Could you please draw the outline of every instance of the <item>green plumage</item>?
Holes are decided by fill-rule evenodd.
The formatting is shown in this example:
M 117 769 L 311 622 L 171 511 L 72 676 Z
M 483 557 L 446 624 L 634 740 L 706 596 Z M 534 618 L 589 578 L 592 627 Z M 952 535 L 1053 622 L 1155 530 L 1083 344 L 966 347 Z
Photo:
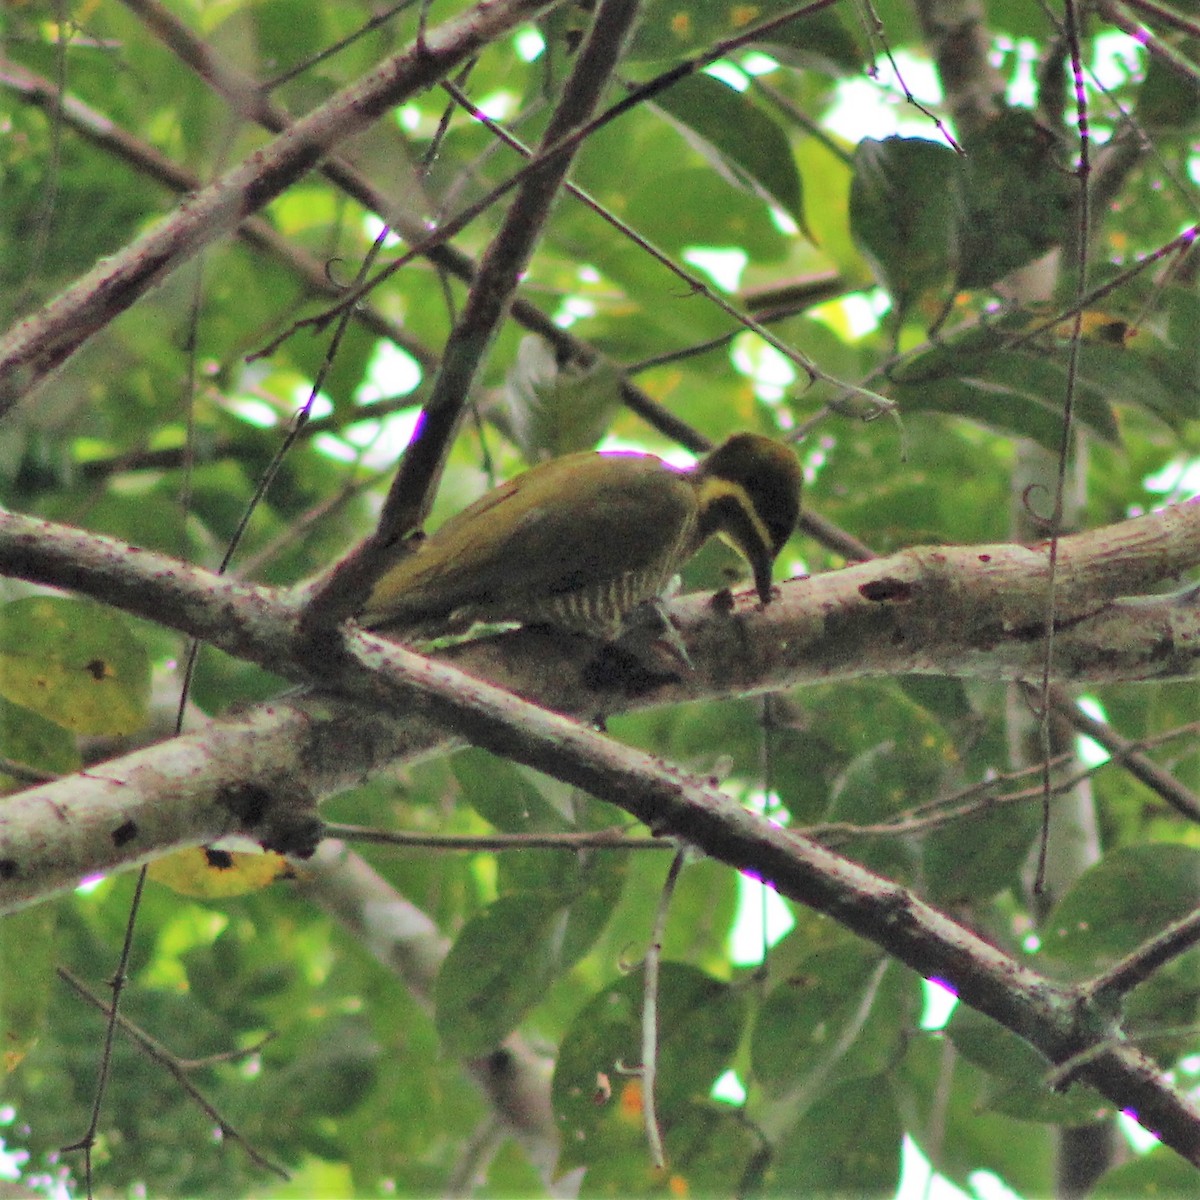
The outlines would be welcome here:
M 439 528 L 379 579 L 359 619 L 364 626 L 425 636 L 462 629 L 476 621 L 544 623 L 607 638 L 618 636 L 624 618 L 641 603 L 660 595 L 672 577 L 710 535 L 722 532 L 751 562 L 764 602 L 769 594 L 770 564 L 794 527 L 799 505 L 800 467 L 791 450 L 758 435 L 744 434 L 730 440 L 691 471 L 678 470 L 651 455 L 580 453 L 546 462 L 494 489 Z

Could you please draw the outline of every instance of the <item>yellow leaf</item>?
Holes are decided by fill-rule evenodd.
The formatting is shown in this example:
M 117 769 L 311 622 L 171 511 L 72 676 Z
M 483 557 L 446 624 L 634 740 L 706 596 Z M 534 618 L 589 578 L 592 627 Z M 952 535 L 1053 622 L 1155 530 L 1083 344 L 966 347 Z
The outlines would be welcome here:
M 285 858 L 275 853 L 233 852 L 206 847 L 198 847 L 182 850 L 151 863 L 148 869 L 149 877 L 181 894 L 208 899 L 231 897 L 262 889 L 279 880 L 293 877 L 292 868 Z

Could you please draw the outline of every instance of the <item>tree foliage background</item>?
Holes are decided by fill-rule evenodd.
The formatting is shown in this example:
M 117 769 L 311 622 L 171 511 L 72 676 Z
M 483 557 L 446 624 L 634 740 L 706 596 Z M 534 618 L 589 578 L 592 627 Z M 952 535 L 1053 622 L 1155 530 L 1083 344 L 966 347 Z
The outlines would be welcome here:
M 1194 503 L 1200 329 L 1191 246 L 1197 82 L 1191 19 L 1145 2 L 1059 10 L 1015 0 L 788 4 L 649 0 L 598 101 L 623 111 L 580 138 L 567 194 L 524 227 L 534 249 L 499 326 L 473 325 L 509 205 L 517 172 L 561 105 L 586 32 L 622 5 L 317 3 L 311 0 L 8 0 L 0 49 L 0 277 L 4 609 L 0 609 L 0 725 L 10 789 L 1 862 L 5 1141 L 32 1180 L 83 1178 L 82 1158 L 60 1152 L 88 1130 L 105 1026 L 73 980 L 107 1003 L 136 883 L 124 866 L 152 860 L 127 967 L 122 1014 L 165 1051 L 117 1030 L 91 1157 L 97 1193 L 175 1195 L 893 1194 L 905 1138 L 964 1190 L 989 1171 L 1021 1195 L 1195 1194 L 1200 1118 L 1191 1107 L 1200 963 L 1187 917 L 1200 901 L 1193 609 L 1187 574 L 1200 558 Z M 423 733 L 394 692 L 374 710 L 270 698 L 323 663 L 242 635 L 254 615 L 286 632 L 285 593 L 221 592 L 213 575 L 238 537 L 231 575 L 280 589 L 314 577 L 370 532 L 421 404 L 464 404 L 429 524 L 531 462 L 602 442 L 694 453 L 738 428 L 794 438 L 806 470 L 806 519 L 776 573 L 832 578 L 853 559 L 901 553 L 881 576 L 855 575 L 859 603 L 898 612 L 910 586 L 943 589 L 902 670 L 896 629 L 837 623 L 802 579 L 742 629 L 702 603 L 682 608 L 697 679 L 602 704 L 625 786 L 577 788 L 600 736 L 561 747 L 523 710 L 496 719 L 533 732 L 505 759 L 493 725 L 418 704 Z M 197 849 L 248 816 L 274 775 L 319 801 L 323 820 L 425 837 L 426 845 L 329 840 L 280 874 Z M 576 649 L 520 635 L 455 661 L 578 717 L 595 717 Z M 671 845 L 629 816 L 654 811 L 651 759 L 666 759 L 714 821 L 664 904 Z M 1133 582 L 1099 584 L 1067 554 L 1053 599 L 1042 575 L 988 576 L 1005 544 L 1108 528 L 1085 552 Z M 779 884 L 794 925 L 759 964 L 735 961 L 730 932 L 747 891 L 735 866 Z M 77 819 L 82 860 L 112 873 L 85 894 L 28 878 L 34 852 L 66 858 Z M 652 1165 L 642 1031 L 647 975 L 658 975 L 654 1097 L 667 1167 Z M 101 533 L 178 560 L 131 582 L 88 556 Z M 191 683 L 185 759 L 165 757 L 191 634 L 206 637 Z M 218 827 L 203 771 L 247 770 L 237 821 Z M 1089 652 L 1065 641 L 1040 691 L 1046 611 L 1064 638 L 1116 613 Z M 727 586 L 737 560 L 712 546 L 685 573 L 686 593 Z M 1170 499 L 1182 516 L 1149 552 L 1119 532 Z M 292 118 L 331 113 L 326 140 L 273 159 Z M 924 1028 L 926 974 L 965 997 L 944 1029 Z M 1117 1110 L 1133 1109 L 1171 1145 L 1133 1156 Z M 908 546 L 988 545 L 946 577 Z M 413 245 L 421 250 L 356 299 L 342 331 L 329 308 Z M 1053 790 L 1045 884 L 1035 890 L 1044 762 Z M 971 624 L 1007 583 L 1026 623 Z M 933 66 L 941 95 L 907 103 L 888 54 L 911 84 Z M 153 835 L 124 815 L 136 786 L 163 816 Z M 804 667 L 780 662 L 801 628 L 825 640 Z M 777 830 L 719 808 L 718 782 L 731 805 L 767 811 Z M 779 826 L 810 834 L 833 853 L 809 859 Z M 857 145 L 826 118 L 859 103 Z M 396 61 L 397 86 L 348 100 Z M 664 809 L 656 834 L 688 833 L 684 817 Z M 286 738 L 303 747 L 301 767 L 275 763 Z M 297 703 L 306 733 L 270 724 Z

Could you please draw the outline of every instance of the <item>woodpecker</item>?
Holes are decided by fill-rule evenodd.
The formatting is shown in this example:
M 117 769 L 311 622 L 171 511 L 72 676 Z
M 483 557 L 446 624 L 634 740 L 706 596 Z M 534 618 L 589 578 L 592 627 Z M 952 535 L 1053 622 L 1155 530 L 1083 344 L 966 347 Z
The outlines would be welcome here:
M 543 463 L 490 491 L 423 540 L 377 581 L 358 619 L 366 628 L 420 638 L 464 630 L 477 621 L 551 625 L 613 642 L 634 608 L 660 597 L 670 580 L 713 534 L 722 537 L 749 562 L 761 603 L 770 602 L 772 564 L 795 527 L 800 509 L 801 468 L 790 448 L 760 434 L 735 434 L 690 469 L 679 469 L 650 454 L 589 452 L 573 454 Z

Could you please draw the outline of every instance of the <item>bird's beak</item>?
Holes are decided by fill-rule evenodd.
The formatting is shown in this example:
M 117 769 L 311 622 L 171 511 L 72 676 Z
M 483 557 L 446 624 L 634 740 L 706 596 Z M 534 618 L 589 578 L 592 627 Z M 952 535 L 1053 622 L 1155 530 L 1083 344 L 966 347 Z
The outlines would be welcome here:
M 761 604 L 765 606 L 770 603 L 772 591 L 772 573 L 773 559 L 765 554 L 754 558 L 751 562 L 754 577 L 755 585 Z

